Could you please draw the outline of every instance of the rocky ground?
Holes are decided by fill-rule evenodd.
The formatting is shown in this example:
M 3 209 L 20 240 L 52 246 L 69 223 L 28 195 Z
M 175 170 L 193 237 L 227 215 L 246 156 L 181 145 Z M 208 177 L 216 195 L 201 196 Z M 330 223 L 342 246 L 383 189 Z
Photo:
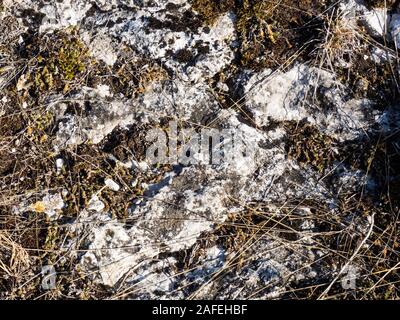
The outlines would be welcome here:
M 275 0 L 68 0 L 64 1 L 1 0 L 0 7 L 0 298 L 7 299 L 399 299 L 400 112 L 399 91 L 400 1 L 390 0 Z M 172 161 L 149 162 L 148 151 L 152 146 L 147 134 L 153 130 L 167 134 L 169 155 L 173 146 L 182 151 L 189 136 L 219 130 L 230 131 L 242 144 L 230 149 L 231 161 L 207 161 L 186 155 Z M 186 132 L 175 137 L 171 137 L 174 131 Z

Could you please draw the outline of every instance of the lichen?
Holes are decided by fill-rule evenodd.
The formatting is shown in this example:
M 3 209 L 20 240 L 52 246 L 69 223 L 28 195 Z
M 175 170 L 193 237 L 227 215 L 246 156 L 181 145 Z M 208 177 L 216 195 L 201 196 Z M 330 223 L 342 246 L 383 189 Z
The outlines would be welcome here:
M 5 10 L 0 39 L 0 182 L 0 243 L 11 243 L 6 249 L 0 245 L 0 257 L 4 268 L 0 268 L 0 298 L 93 299 L 103 298 L 152 299 L 216 298 L 221 299 L 318 298 L 352 256 L 362 272 L 357 279 L 357 290 L 342 290 L 339 277 L 328 297 L 355 298 L 398 298 L 398 276 L 395 272 L 399 249 L 397 223 L 400 194 L 399 171 L 398 94 L 394 93 L 397 67 L 394 42 L 371 34 L 351 15 L 352 24 L 342 24 L 339 1 L 334 0 L 266 1 L 256 0 L 114 1 L 113 5 L 98 0 L 94 6 L 83 0 L 70 0 L 62 2 L 4 1 Z M 179 152 L 191 138 L 184 129 L 193 127 L 195 132 L 225 129 L 235 134 L 234 146 L 246 145 L 233 154 L 240 160 L 212 165 L 151 165 L 146 162 L 146 152 L 151 144 L 146 138 L 149 131 L 156 128 L 167 134 L 169 152 L 175 136 L 170 121 L 175 121 L 181 136 L 176 146 Z M 41 286 L 41 266 L 53 264 L 57 272 L 56 289 L 44 291 Z M 13 274 L 6 271 L 22 257 L 32 268 Z M 49 213 L 46 197 L 57 194 L 63 205 Z M 351 9 L 372 5 L 382 5 L 382 1 L 346 1 Z M 386 54 L 378 65 L 372 58 L 378 48 Z M 248 146 L 256 152 L 241 162 Z M 359 245 L 372 227 L 367 247 Z M 398 109 L 388 112 L 387 104 L 393 104 Z M 224 138 L 220 145 L 229 147 L 229 139 Z M 382 100 L 378 110 L 371 101 Z M 109 180 L 119 187 L 110 189 Z M 72 23 L 79 27 L 63 29 Z

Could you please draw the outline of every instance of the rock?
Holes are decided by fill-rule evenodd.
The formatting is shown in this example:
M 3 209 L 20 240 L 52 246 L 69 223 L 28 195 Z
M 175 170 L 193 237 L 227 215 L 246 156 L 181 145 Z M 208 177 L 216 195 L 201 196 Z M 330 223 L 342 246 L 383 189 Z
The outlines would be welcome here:
M 321 131 L 340 139 L 356 138 L 363 128 L 371 126 L 374 121 L 370 114 L 367 100 L 346 100 L 343 93 L 344 89 L 340 84 L 334 80 L 334 75 L 325 71 L 303 65 L 297 65 L 285 73 L 278 71 L 274 73 L 269 69 L 257 74 L 252 75 L 244 86 L 244 93 L 249 110 L 253 113 L 257 126 L 266 126 L 272 121 L 298 121 L 305 120 L 317 126 Z M 318 98 L 317 94 L 323 96 Z
M 99 213 L 103 211 L 105 208 L 105 204 L 101 201 L 97 195 L 95 195 L 90 199 L 87 210 L 91 211 L 95 211 Z M 112 184 L 114 188 L 118 185 L 116 185 Z
M 111 179 L 106 179 L 105 181 L 105 185 L 110 189 L 117 192 L 118 191 L 120 190 L 120 186 L 114 181 Z
M 48 217 L 51 221 L 52 220 L 56 219 L 58 214 L 61 213 L 62 209 L 66 206 L 61 195 L 60 194 L 50 195 L 51 194 L 44 196 L 43 200 L 38 202 L 37 202 L 29 207 L 29 208 L 38 213 L 45 213 Z M 28 208 L 24 209 L 27 210 Z
M 400 14 L 396 14 L 392 16 L 392 17 L 390 25 L 390 31 L 393 39 L 397 48 L 399 48 L 400 46 Z
M 56 164 L 57 174 L 60 174 L 64 167 L 64 160 L 62 158 L 58 158 L 56 161 Z
M 91 7 L 90 3 L 83 1 L 66 0 L 62 2 L 56 2 L 43 6 L 39 11 L 44 17 L 41 25 L 39 29 L 41 33 L 50 32 L 65 27 L 74 26 L 78 25 L 81 20 L 85 17 L 86 13 Z
M 379 177 L 370 170 L 370 155 L 380 152 L 377 142 L 398 132 L 400 121 L 398 107 L 386 99 L 390 81 L 385 82 L 387 62 L 395 62 L 395 48 L 400 42 L 400 16 L 382 8 L 367 7 L 363 1 L 348 0 L 335 4 L 335 15 L 338 34 L 332 35 L 326 23 L 330 17 L 308 23 L 304 33 L 322 33 L 310 42 L 310 50 L 276 69 L 243 67 L 244 37 L 255 38 L 248 42 L 270 50 L 267 59 L 280 59 L 278 49 L 301 45 L 303 38 L 287 39 L 263 18 L 249 14 L 258 24 L 243 30 L 243 12 L 238 2 L 208 25 L 188 0 L 124 0 L 10 1 L 3 1 L 2 22 L 11 17 L 9 37 L 1 40 L 0 71 L 1 98 L 0 103 L 0 139 L 7 147 L 0 159 L 2 190 L 10 200 L 18 199 L 18 205 L 11 206 L 14 215 L 25 220 L 32 211 L 38 216 L 44 213 L 54 226 L 63 225 L 61 250 L 70 263 L 72 277 L 86 275 L 83 281 L 61 286 L 64 296 L 83 295 L 98 285 L 115 298 L 144 299 L 274 299 L 284 297 L 292 290 L 331 281 L 338 271 L 344 254 L 332 255 L 343 244 L 357 244 L 372 224 L 371 213 L 381 199 Z M 52 68 L 61 81 L 60 88 L 52 89 L 46 58 L 38 54 L 38 43 L 46 36 L 51 40 L 61 30 L 75 33 L 87 50 L 86 64 L 69 80 L 60 76 L 62 67 Z M 361 95 L 354 92 L 357 85 L 376 86 L 376 91 L 384 89 L 379 103 L 366 89 Z M 360 53 L 360 73 L 354 73 L 351 54 L 361 42 Z M 75 67 L 76 52 L 66 52 L 63 48 L 55 53 L 58 59 L 65 54 L 72 65 L 63 66 L 68 70 Z M 390 33 L 387 51 L 381 44 L 369 50 L 365 38 L 378 43 L 385 36 Z M 147 135 L 153 130 L 166 138 L 162 148 Z M 395 178 L 396 152 L 392 152 L 391 168 L 389 180 Z M 332 44 L 332 40 L 342 56 L 330 62 Z M 352 201 L 362 195 L 373 199 L 364 206 Z M 41 158 L 43 163 L 34 163 L 27 154 Z M 15 163 L 19 164 L 17 178 L 11 175 Z M 367 73 L 377 68 L 377 80 Z M 172 135 L 172 120 L 180 135 Z M 170 158 L 160 156 L 163 151 L 169 152 Z M 364 253 L 357 256 L 363 264 Z
M 382 37 L 386 36 L 390 19 L 390 16 L 386 8 L 376 8 L 370 11 L 366 10 L 362 18 L 363 21 L 372 35 Z

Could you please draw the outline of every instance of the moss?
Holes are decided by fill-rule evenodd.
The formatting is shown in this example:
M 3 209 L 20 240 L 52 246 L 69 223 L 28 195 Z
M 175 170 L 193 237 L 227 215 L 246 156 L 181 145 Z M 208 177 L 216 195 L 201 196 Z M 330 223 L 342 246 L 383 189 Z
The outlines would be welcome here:
M 239 36 L 241 40 L 241 63 L 247 66 L 252 64 L 260 59 L 270 59 L 267 55 L 263 56 L 263 52 L 267 44 L 276 44 L 277 39 L 280 35 L 277 33 L 276 22 L 271 20 L 271 14 L 273 14 L 273 8 L 277 5 L 261 1 L 244 0 L 242 7 L 239 11 L 238 15 L 237 28 Z
M 385 6 L 389 8 L 395 4 L 396 2 L 396 0 L 365 0 L 365 4 L 366 4 L 368 8 L 381 8 L 385 7 Z
M 138 87 L 136 91 L 138 93 L 144 93 L 147 89 L 150 84 L 156 82 L 162 81 L 168 79 L 168 75 L 167 72 L 156 64 L 154 64 L 149 66 L 139 73 L 139 82 Z
M 196 12 L 200 14 L 203 20 L 209 25 L 213 25 L 220 15 L 226 12 L 235 8 L 235 0 L 222 0 L 218 1 L 212 0 L 192 0 L 192 7 Z
M 151 83 L 168 79 L 168 73 L 162 66 L 157 63 L 146 58 L 136 59 L 132 59 L 132 55 L 136 53 L 130 48 L 125 47 L 121 50 L 119 58 L 111 70 L 103 67 L 96 69 L 97 73 L 92 75 L 88 80 L 90 86 L 95 87 L 98 81 L 109 86 L 114 93 L 121 94 L 128 98 L 131 98 L 145 92 Z
M 331 165 L 336 158 L 336 155 L 334 150 L 335 146 L 335 141 L 328 136 L 323 134 L 315 127 L 307 123 L 288 122 L 284 125 L 289 133 L 286 149 L 289 158 L 294 158 L 301 164 L 310 166 L 322 173 Z
M 77 75 L 82 73 L 85 69 L 85 63 L 84 61 L 87 56 L 87 49 L 79 39 L 74 35 L 72 35 L 72 38 L 63 39 L 61 47 L 57 53 L 58 63 L 59 67 L 64 78 L 69 81 L 73 80 Z
M 26 54 L 33 57 L 33 61 L 32 65 L 28 70 L 26 78 L 33 83 L 36 92 L 42 92 L 56 90 L 62 90 L 66 91 L 71 87 L 71 83 L 78 83 L 85 72 L 94 62 L 88 55 L 88 50 L 79 38 L 77 29 L 73 28 L 57 32 L 51 36 L 45 36 L 34 39 L 26 48 Z
M 220 15 L 228 11 L 232 11 L 237 15 L 236 26 L 240 44 L 239 59 L 242 65 L 247 68 L 256 69 L 281 66 L 295 53 L 307 60 L 309 54 L 323 38 L 320 31 L 323 21 L 319 15 L 328 7 L 330 1 L 308 0 L 295 1 L 287 0 L 278 1 L 248 0 L 239 1 L 227 0 L 223 1 L 203 0 L 192 0 L 192 8 L 199 13 L 206 25 L 212 25 Z M 310 20 L 314 23 L 309 24 Z
M 8 89 L 17 91 L 20 96 L 24 96 L 25 102 L 29 97 L 35 104 L 37 99 L 43 100 L 54 92 L 65 94 L 75 90 L 79 90 L 83 83 L 87 86 L 94 87 L 100 85 L 108 85 L 113 93 L 130 98 L 134 97 L 138 94 L 143 93 L 150 84 L 155 81 L 161 81 L 168 78 L 167 72 L 157 63 L 146 57 L 131 59 L 138 54 L 131 48 L 125 46 L 120 49 L 118 58 L 115 64 L 111 67 L 103 63 L 100 63 L 90 56 L 89 50 L 81 40 L 77 28 L 68 28 L 49 35 L 24 34 L 24 46 L 18 53 L 20 60 L 26 62 L 26 72 L 16 82 L 11 84 Z
M 241 45 L 241 62 L 243 66 L 255 69 L 270 67 L 274 68 L 286 64 L 294 54 L 301 59 L 307 60 L 311 58 L 310 54 L 317 45 L 323 38 L 320 31 L 324 21 L 318 16 L 327 6 L 326 1 L 304 0 L 295 2 L 288 0 L 283 0 L 278 3 L 274 2 L 258 0 L 244 0 L 237 13 L 238 17 L 237 24 L 237 28 Z M 312 24 L 308 23 L 313 20 Z
M 30 140 L 38 144 L 42 144 L 46 142 L 49 138 L 48 133 L 54 125 L 54 115 L 48 111 L 39 114 L 33 115 L 29 125 L 26 132 Z
M 392 62 L 386 60 L 383 64 L 378 64 L 371 58 L 366 59 L 365 56 L 371 56 L 373 48 L 371 47 L 355 52 L 348 67 L 338 67 L 334 70 L 338 73 L 338 79 L 340 80 L 348 86 L 352 92 L 352 95 L 357 98 L 364 98 L 366 97 L 372 101 L 378 106 L 385 108 L 388 104 L 397 103 L 398 96 L 399 94 L 397 86 L 399 79 L 398 75 L 394 71 L 394 66 Z

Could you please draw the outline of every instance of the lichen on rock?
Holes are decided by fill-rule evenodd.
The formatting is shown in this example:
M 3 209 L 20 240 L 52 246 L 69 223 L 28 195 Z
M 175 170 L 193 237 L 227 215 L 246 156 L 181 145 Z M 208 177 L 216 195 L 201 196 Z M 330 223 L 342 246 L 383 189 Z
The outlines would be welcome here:
M 399 64 L 397 52 L 400 42 L 398 1 L 289 1 L 130 0 L 4 1 L 0 2 L 0 239 L 10 239 L 25 261 L 16 268 L 9 264 L 0 270 L 1 298 L 19 298 L 210 299 L 255 299 L 344 297 L 349 298 L 398 298 L 396 266 L 398 259 L 398 231 L 396 227 L 400 195 L 399 172 Z M 44 292 L 40 286 L 41 265 L 45 263 L 56 267 L 57 289 Z M 359 272 L 358 290 L 346 291 L 340 285 L 343 268 L 350 264 Z M 10 261 L 11 251 L 0 243 L 0 261 Z

